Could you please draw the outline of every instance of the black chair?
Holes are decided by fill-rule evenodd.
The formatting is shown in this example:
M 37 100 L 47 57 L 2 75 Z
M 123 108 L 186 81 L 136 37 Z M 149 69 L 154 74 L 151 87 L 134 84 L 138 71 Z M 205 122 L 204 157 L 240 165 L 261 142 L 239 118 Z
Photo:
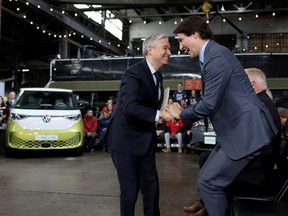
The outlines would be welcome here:
M 281 147 L 280 158 L 277 170 L 275 171 L 275 175 L 271 179 L 275 180 L 275 184 L 271 184 L 271 189 L 267 184 L 267 187 L 262 188 L 262 193 L 254 196 L 233 196 L 231 203 L 231 215 L 236 216 L 282 216 L 288 216 L 288 144 L 288 140 L 286 139 L 282 141 Z

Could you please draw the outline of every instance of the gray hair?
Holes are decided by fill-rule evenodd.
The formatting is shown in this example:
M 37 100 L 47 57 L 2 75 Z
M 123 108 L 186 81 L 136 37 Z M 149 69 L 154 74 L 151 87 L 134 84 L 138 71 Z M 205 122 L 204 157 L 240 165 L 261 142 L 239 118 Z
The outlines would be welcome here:
M 263 71 L 257 68 L 246 68 L 245 71 L 249 77 L 250 81 L 254 81 L 260 86 L 262 90 L 266 90 L 268 89 L 267 84 L 266 76 Z
M 151 47 L 156 47 L 158 41 L 164 38 L 165 39 L 169 39 L 167 38 L 169 37 L 164 34 L 153 34 L 151 35 L 144 40 L 142 46 L 142 53 L 144 57 L 148 54 L 148 48 Z

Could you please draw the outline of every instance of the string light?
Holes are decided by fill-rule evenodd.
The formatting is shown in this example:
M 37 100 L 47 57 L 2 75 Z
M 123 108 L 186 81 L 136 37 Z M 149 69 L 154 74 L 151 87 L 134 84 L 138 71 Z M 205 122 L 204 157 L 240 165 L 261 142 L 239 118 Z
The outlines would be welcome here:
M 47 34 L 48 36 L 52 36 L 55 38 L 59 37 L 60 38 L 67 38 L 67 35 L 65 34 L 58 34 L 54 32 L 54 33 L 46 29 L 39 27 L 42 25 L 40 24 L 34 23 L 34 21 L 29 19 L 28 18 L 26 14 L 22 15 L 20 14 L 17 15 L 21 16 L 27 22 L 31 25 L 36 27 L 36 29 L 41 31 L 44 34 L 48 33 Z M 16 6 L 16 11 L 19 13 L 19 12 L 24 10 L 20 9 L 22 8 L 18 6 L 17 8 Z M 68 34 L 69 37 L 77 35 L 76 32 L 74 32 Z M 23 2 L 21 2 L 27 6 L 28 6 L 31 4 L 27 1 Z M 52 12 L 55 10 L 52 8 L 53 7 L 49 8 L 50 12 Z M 39 10 L 41 7 L 40 3 L 37 7 Z M 78 15 L 78 13 L 74 13 L 74 16 L 77 17 Z M 82 38 L 85 38 L 84 35 L 78 35 Z M 63 10 L 61 12 L 64 16 L 65 12 L 64 10 Z M 102 43 L 102 40 L 97 41 L 100 43 Z M 121 47 L 121 45 L 119 44 L 116 45 L 119 47 Z M 93 40 L 92 36 L 91 38 L 87 37 L 91 40 Z M 109 42 L 107 43 L 110 45 L 113 43 Z M 132 20 L 129 20 L 130 23 L 132 23 Z M 12 2 L 13 0 L 9 0 L 9 2 Z M 17 0 L 15 0 L 13 1 L 17 2 Z M 25 10 L 26 12 L 26 9 Z

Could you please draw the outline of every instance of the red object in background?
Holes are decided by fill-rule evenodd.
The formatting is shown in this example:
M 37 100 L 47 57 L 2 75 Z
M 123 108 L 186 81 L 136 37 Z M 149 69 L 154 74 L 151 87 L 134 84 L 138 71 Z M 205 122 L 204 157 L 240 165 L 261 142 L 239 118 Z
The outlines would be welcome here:
M 201 90 L 202 88 L 202 82 L 199 78 L 199 80 L 186 80 L 185 83 L 185 88 L 186 90 L 190 90 L 194 89 L 197 90 Z

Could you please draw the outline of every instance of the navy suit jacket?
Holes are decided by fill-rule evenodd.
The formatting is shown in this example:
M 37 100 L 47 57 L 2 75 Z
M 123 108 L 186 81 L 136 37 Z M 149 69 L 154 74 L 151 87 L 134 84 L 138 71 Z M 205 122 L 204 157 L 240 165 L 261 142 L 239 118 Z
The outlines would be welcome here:
M 240 62 L 231 51 L 212 40 L 210 40 L 207 45 L 204 52 L 204 59 L 202 75 L 204 89 L 202 99 L 199 103 L 182 111 L 181 116 L 185 124 L 197 121 L 197 120 L 209 117 L 214 127 L 217 137 L 217 141 L 225 153 L 229 158 L 237 160 L 246 156 L 259 149 L 269 142 L 274 135 L 277 134 L 277 129 L 267 108 L 256 95 L 246 74 Z
M 157 109 L 158 111 L 161 106 L 162 99 L 158 102 L 158 92 L 151 72 L 145 59 L 144 60 L 134 65 L 126 70 L 121 80 L 120 87 L 118 94 L 117 102 L 107 129 L 106 136 L 107 144 L 114 150 L 122 153 L 136 155 L 140 156 L 145 154 L 151 146 L 157 143 L 155 120 Z M 163 97 L 163 81 L 161 76 L 161 79 L 162 97 Z

